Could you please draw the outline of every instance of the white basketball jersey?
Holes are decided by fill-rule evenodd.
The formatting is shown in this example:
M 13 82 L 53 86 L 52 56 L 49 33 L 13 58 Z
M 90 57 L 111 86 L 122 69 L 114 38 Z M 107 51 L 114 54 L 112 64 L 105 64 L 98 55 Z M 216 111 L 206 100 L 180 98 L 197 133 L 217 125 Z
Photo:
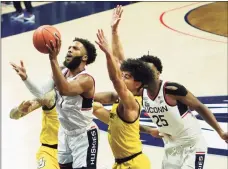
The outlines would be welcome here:
M 177 100 L 177 105 L 174 106 L 167 104 L 167 102 L 164 95 L 166 82 L 163 81 L 160 87 L 159 93 L 157 95 L 153 100 L 149 97 L 147 89 L 143 89 L 143 107 L 146 112 L 155 124 L 156 124 L 158 128 L 161 133 L 165 133 L 171 135 L 171 139 L 174 141 L 181 141 L 179 142 L 187 141 L 187 142 L 193 139 L 200 134 L 201 134 L 201 130 L 198 122 L 194 115 L 192 114 L 190 109 L 185 105 Z
M 56 106 L 60 123 L 62 127 L 66 130 L 71 131 L 73 130 L 85 128 L 92 122 L 93 118 L 93 107 L 92 109 L 93 98 L 86 98 L 81 95 L 73 96 L 64 96 L 60 95 L 58 90 L 55 87 L 57 99 Z M 67 80 L 69 82 L 74 80 L 80 75 L 84 74 L 88 74 L 85 70 L 73 77 L 68 77 Z M 67 74 L 67 70 L 66 68 L 62 70 L 63 74 Z

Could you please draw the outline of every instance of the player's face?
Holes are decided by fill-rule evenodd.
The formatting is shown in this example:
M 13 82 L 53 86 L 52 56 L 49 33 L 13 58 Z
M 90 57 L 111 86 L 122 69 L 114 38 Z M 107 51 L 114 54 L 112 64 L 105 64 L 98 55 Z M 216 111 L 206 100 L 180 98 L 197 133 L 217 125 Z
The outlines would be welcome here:
M 128 89 L 129 90 L 133 93 L 136 93 L 138 89 L 141 85 L 141 83 L 134 80 L 133 76 L 128 72 L 123 71 L 122 73 L 122 77 Z
M 81 56 L 85 55 L 85 49 L 82 43 L 81 43 L 77 41 L 73 42 L 68 48 L 68 52 L 66 56 L 65 61 L 68 62 L 73 61 L 71 60 L 75 57 L 83 57 Z
M 83 44 L 77 41 L 73 42 L 68 48 L 68 50 L 67 54 L 65 58 L 64 64 L 67 68 L 71 69 L 75 69 L 79 66 L 82 61 L 82 59 L 85 55 L 86 56 L 85 48 L 84 48 Z

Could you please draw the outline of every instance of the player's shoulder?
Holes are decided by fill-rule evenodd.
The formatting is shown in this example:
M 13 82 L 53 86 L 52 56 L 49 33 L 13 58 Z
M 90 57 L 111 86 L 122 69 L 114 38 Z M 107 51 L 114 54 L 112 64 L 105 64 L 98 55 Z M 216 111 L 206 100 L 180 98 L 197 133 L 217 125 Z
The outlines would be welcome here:
M 181 83 L 172 81 L 164 81 L 164 87 L 171 86 L 177 86 L 175 87 L 183 86 Z
M 183 85 L 179 83 L 170 81 L 166 81 L 163 88 L 164 88 L 165 94 L 168 94 L 180 96 L 186 96 L 187 94 L 187 90 L 184 85 Z
M 78 75 L 74 80 L 78 82 L 76 83 L 79 83 L 81 87 L 89 89 L 91 89 L 95 88 L 95 80 L 92 75 L 91 75 L 87 73 L 85 73 Z
M 88 81 L 95 82 L 95 80 L 93 76 L 89 73 L 85 71 L 85 72 L 82 73 L 78 75 L 77 79 L 80 79 L 78 78 L 82 79 L 86 79 Z

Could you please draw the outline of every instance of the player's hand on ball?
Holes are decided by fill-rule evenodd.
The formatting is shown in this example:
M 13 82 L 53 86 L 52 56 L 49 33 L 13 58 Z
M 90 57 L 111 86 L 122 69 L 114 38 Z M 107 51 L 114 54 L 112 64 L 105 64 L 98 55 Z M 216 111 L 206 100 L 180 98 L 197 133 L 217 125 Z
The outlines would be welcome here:
M 19 66 L 14 63 L 10 62 L 10 63 L 13 68 L 21 78 L 22 80 L 26 80 L 27 78 L 26 69 L 25 69 L 23 61 L 20 61 L 20 66 Z
M 47 43 L 46 46 L 48 48 L 49 52 L 49 56 L 50 60 L 57 60 L 57 57 L 60 51 L 61 45 L 61 41 L 57 34 L 55 34 L 56 46 L 54 44 L 52 40 L 50 40 L 50 42 L 51 46 L 50 47 Z
M 95 41 L 103 52 L 107 55 L 111 55 L 111 51 L 108 44 L 106 37 L 105 38 L 104 33 L 102 29 L 100 30 L 99 28 L 97 35 L 98 41 Z
M 121 19 L 121 17 L 123 10 L 121 5 L 117 5 L 116 9 L 115 7 L 113 13 L 112 20 L 111 24 L 112 32 L 116 32 L 118 25 Z

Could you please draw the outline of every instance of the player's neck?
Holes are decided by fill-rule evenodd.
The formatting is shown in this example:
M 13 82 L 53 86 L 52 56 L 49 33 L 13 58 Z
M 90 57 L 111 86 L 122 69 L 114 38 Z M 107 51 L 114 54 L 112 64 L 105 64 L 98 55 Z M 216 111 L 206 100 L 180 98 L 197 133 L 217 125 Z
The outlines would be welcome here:
M 69 70 L 68 78 L 69 77 L 73 77 L 85 70 L 85 66 L 84 65 L 80 65 L 79 67 L 73 70 Z
M 160 86 L 162 82 L 159 78 L 158 80 L 154 81 L 154 83 L 151 83 L 148 87 L 149 94 L 153 97 L 155 97 L 159 91 L 160 90 Z

